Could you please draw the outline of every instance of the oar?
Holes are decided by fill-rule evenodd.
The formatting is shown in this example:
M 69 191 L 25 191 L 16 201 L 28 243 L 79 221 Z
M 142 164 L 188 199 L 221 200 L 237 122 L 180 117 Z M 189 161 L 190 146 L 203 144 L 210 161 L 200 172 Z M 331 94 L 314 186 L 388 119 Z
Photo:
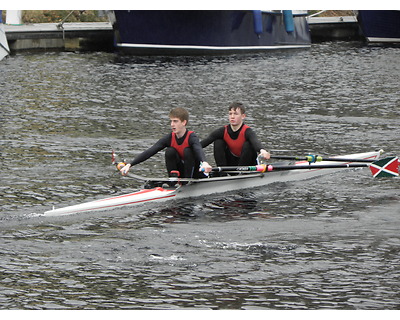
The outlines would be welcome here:
M 159 181 L 164 182 L 162 181 L 169 182 L 175 181 L 180 182 L 187 182 L 196 181 L 199 179 L 191 178 L 179 178 L 178 176 L 165 178 L 166 177 L 158 178 L 145 177 L 131 172 L 129 174 L 124 177 L 143 181 Z M 116 166 L 118 172 L 127 164 L 126 160 L 121 161 L 117 160 L 117 155 L 113 149 L 112 152 L 111 157 L 112 165 Z M 179 176 L 179 171 L 178 174 Z
M 333 164 L 317 165 L 267 165 L 263 164 L 254 166 L 228 166 L 218 167 L 212 168 L 212 171 L 217 172 L 226 171 L 247 172 L 251 171 L 260 172 L 268 172 L 290 170 L 311 170 L 318 169 L 341 168 L 369 167 L 374 177 L 378 177 L 399 176 L 399 173 L 398 169 L 399 165 L 399 161 L 398 157 L 390 157 L 379 160 L 374 160 L 371 164 L 363 163 Z
M 310 163 L 325 161 L 347 162 L 369 163 L 371 163 L 375 161 L 374 159 L 363 159 L 345 158 L 337 157 L 339 158 L 331 157 L 324 157 L 316 155 L 296 156 L 275 156 L 271 155 L 270 158 L 273 159 L 289 160 L 306 161 Z

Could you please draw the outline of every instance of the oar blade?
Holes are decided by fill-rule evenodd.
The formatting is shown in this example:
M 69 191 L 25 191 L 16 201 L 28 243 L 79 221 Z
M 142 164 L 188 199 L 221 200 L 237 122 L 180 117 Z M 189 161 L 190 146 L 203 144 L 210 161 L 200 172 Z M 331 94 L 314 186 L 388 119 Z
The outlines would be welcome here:
M 399 176 L 399 158 L 397 157 L 386 157 L 388 158 L 381 159 L 374 162 L 369 166 L 370 169 L 374 178 L 377 177 L 390 177 Z

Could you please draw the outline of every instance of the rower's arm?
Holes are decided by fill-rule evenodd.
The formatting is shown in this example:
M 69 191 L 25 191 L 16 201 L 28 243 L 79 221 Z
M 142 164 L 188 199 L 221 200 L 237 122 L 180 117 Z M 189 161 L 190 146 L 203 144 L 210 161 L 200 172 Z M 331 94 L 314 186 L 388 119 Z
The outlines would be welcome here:
M 246 139 L 250 141 L 251 145 L 254 147 L 255 151 L 260 153 L 260 155 L 266 159 L 270 159 L 270 153 L 264 149 L 263 150 L 262 145 L 255 132 L 252 128 L 248 128 L 246 131 Z
M 130 163 L 131 165 L 132 166 L 136 165 L 148 159 L 154 155 L 168 146 L 170 141 L 170 134 L 167 134 L 156 142 L 153 146 L 142 152 L 142 153 L 135 157 L 135 159 Z
M 167 134 L 156 142 L 153 146 L 149 148 L 140 154 L 130 163 L 123 167 L 120 171 L 123 176 L 127 175 L 131 167 L 144 161 L 148 159 L 160 151 L 167 147 L 170 142 L 170 134 Z
M 209 136 L 202 140 L 201 141 L 201 145 L 204 149 L 206 147 L 218 139 L 223 139 L 224 133 L 224 126 L 213 131 L 209 134 Z
M 197 135 L 195 134 L 197 133 L 192 133 L 189 138 L 189 144 L 191 147 L 195 155 L 196 160 L 197 160 L 201 162 L 205 162 L 206 160 L 205 152 L 204 151 Z

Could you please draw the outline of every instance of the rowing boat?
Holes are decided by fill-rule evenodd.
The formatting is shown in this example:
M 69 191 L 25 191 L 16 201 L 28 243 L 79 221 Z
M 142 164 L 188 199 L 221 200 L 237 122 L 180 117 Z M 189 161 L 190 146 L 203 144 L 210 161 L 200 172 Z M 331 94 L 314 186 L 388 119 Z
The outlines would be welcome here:
M 219 177 L 213 177 L 201 179 L 178 179 L 174 178 L 164 179 L 147 179 L 153 185 L 157 182 L 161 185 L 159 186 L 140 190 L 135 192 L 61 208 L 53 209 L 45 212 L 44 216 L 58 216 L 88 212 L 109 210 L 129 206 L 152 202 L 160 202 L 172 199 L 179 199 L 203 196 L 223 192 L 253 188 L 261 187 L 272 183 L 294 181 L 306 179 L 330 173 L 337 170 L 342 167 L 343 163 L 338 160 L 345 159 L 351 163 L 355 163 L 359 160 L 365 159 L 373 161 L 378 159 L 383 150 L 370 152 L 353 154 L 334 157 L 338 159 L 337 163 L 331 157 L 329 161 L 322 161 L 318 164 L 305 161 L 300 161 L 295 163 L 296 168 L 285 171 L 259 172 L 239 173 L 241 174 Z M 167 183 L 172 186 L 164 187 Z M 358 166 L 368 166 L 364 164 Z

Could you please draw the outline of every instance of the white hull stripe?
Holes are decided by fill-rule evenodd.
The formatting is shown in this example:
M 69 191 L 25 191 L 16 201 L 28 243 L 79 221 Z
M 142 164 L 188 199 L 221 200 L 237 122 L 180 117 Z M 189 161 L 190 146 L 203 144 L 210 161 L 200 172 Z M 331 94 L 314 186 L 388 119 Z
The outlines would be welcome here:
M 176 196 L 176 194 L 170 194 L 166 196 L 164 196 L 151 198 L 132 201 L 115 204 L 110 204 L 102 206 L 95 206 L 91 208 L 81 208 L 77 207 L 79 206 L 78 204 L 76 208 L 71 208 L 71 210 L 59 213 L 62 215 L 63 214 L 70 214 L 82 212 L 86 212 L 93 211 L 102 210 L 119 207 L 121 206 L 125 206 L 152 201 L 160 200 L 168 198 L 171 198 Z M 55 212 L 58 211 L 63 211 L 64 207 L 59 209 L 54 209 L 54 210 L 46 212 L 44 212 L 50 215 Z M 101 199 L 103 200 L 98 200 L 101 201 L 106 201 L 110 199 Z M 94 201 L 92 202 L 96 202 L 98 201 Z
M 400 38 L 387 38 L 373 37 L 369 37 L 366 39 L 370 42 L 386 42 L 384 43 L 388 42 L 390 43 L 397 42 L 395 43 L 399 42 L 400 44 Z
M 223 47 L 217 46 L 205 46 L 183 45 L 165 45 L 143 44 L 136 44 L 122 43 L 116 45 L 121 48 L 152 49 L 168 49 L 191 50 L 210 50 L 221 51 L 226 50 L 230 51 L 237 50 L 264 50 L 289 48 L 308 48 L 312 45 L 304 44 L 306 45 L 283 45 L 261 46 L 227 46 Z

